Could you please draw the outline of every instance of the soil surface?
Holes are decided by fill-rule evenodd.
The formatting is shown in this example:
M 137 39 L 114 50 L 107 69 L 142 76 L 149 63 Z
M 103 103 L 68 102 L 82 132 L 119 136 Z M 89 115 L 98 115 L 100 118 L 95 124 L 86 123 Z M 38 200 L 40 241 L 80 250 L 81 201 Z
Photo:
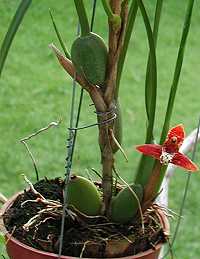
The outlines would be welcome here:
M 145 227 L 143 231 L 139 220 L 128 225 L 122 225 L 110 222 L 104 217 L 87 217 L 79 213 L 66 214 L 62 254 L 70 256 L 94 257 L 98 258 L 107 257 L 116 257 L 132 255 L 150 248 L 154 248 L 157 243 L 161 242 L 165 242 L 165 237 L 161 226 L 154 210 L 151 210 L 144 218 Z M 61 220 L 62 214 L 63 192 L 63 181 L 59 178 L 51 180 L 45 179 L 38 182 L 33 186 L 45 199 L 53 201 L 52 207 L 41 202 L 41 198 L 30 190 L 25 190 L 18 197 L 10 208 L 4 215 L 4 222 L 7 229 L 14 237 L 23 243 L 38 249 L 54 253 L 58 253 L 60 238 Z M 57 208 L 55 204 L 58 204 Z M 119 245 L 119 239 L 121 241 Z

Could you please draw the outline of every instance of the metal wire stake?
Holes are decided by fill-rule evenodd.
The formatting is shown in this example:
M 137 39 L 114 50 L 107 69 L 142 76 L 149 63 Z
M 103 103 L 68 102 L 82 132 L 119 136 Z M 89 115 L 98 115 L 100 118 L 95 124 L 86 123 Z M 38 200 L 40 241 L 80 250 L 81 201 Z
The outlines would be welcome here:
M 62 220 L 61 221 L 61 231 L 60 235 L 59 252 L 58 257 L 59 259 L 61 258 L 63 245 L 64 231 L 65 220 L 67 205 L 66 207 L 67 199 L 67 195 L 66 188 L 65 188 L 68 184 L 70 179 L 71 168 L 72 164 L 72 155 L 73 145 L 74 133 L 75 133 L 73 129 L 71 129 L 73 126 L 74 115 L 75 105 L 76 83 L 76 79 L 75 81 L 76 74 L 74 74 L 73 82 L 72 99 L 71 105 L 70 120 L 70 129 L 68 129 L 68 132 L 69 136 L 67 142 L 67 147 L 66 164 L 65 169 L 66 167 L 65 179 L 64 195 Z M 78 23 L 77 30 L 77 35 L 79 35 L 80 31 L 80 27 Z
M 67 207 L 67 195 L 66 186 L 68 185 L 70 178 L 74 149 L 77 133 L 77 131 L 73 129 L 74 110 L 75 104 L 75 91 L 76 85 L 75 76 L 74 74 L 73 85 L 72 100 L 71 107 L 70 124 L 70 128 L 68 128 L 69 134 L 69 136 L 67 146 L 67 150 L 66 167 L 65 165 L 66 171 L 65 183 L 64 192 L 64 198 L 63 211 L 61 225 L 60 241 L 59 246 L 59 250 L 58 259 L 60 259 L 61 258 L 63 245 L 64 231 L 65 219 Z M 81 108 L 83 96 L 83 90 L 81 90 L 81 93 L 79 103 L 77 118 L 75 126 L 76 129 L 78 126 L 80 115 Z M 95 13 L 96 7 L 96 0 L 94 0 L 93 3 L 93 9 L 91 27 L 91 31 L 93 26 Z M 80 26 L 78 23 L 77 34 L 78 36 L 80 32 Z
M 83 98 L 84 90 L 82 87 L 81 90 L 79 102 L 77 116 L 75 127 L 76 128 L 78 128 L 80 117 L 81 110 Z M 96 6 L 97 0 L 95 0 L 93 1 L 92 12 L 92 16 L 91 21 L 90 30 L 93 31 L 94 20 L 96 11 Z M 77 131 L 76 129 L 74 136 L 72 150 L 72 159 L 73 161 L 73 157 L 75 146 L 77 135 Z
M 116 119 L 117 115 L 115 114 L 114 113 L 113 117 L 98 123 L 90 124 L 88 125 L 75 128 L 67 128 L 70 130 L 78 131 L 79 130 L 86 129 L 91 127 L 98 126 L 105 124 L 107 124 L 112 121 Z

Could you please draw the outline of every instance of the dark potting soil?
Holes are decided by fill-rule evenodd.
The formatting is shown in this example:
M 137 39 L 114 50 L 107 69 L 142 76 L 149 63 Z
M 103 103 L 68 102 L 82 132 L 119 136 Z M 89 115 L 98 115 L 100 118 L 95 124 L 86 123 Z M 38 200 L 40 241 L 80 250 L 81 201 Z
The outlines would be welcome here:
M 79 257 L 79 256 L 100 258 L 111 257 L 114 250 L 119 256 L 125 256 L 132 255 L 150 248 L 154 248 L 157 243 L 166 241 L 161 227 L 153 209 L 144 219 L 145 228 L 144 229 L 144 234 L 139 221 L 128 225 L 121 225 L 110 222 L 104 217 L 87 217 L 78 213 L 71 215 L 66 214 L 63 244 L 63 255 Z M 62 213 L 62 207 L 48 210 L 46 205 L 38 201 L 33 203 L 32 200 L 35 200 L 39 197 L 30 190 L 25 190 L 17 198 L 11 207 L 6 212 L 3 217 L 6 228 L 14 237 L 23 243 L 35 248 L 49 252 L 58 253 Z M 59 178 L 51 180 L 45 179 L 38 182 L 34 185 L 35 189 L 48 200 L 56 201 L 63 204 L 63 181 Z M 31 223 L 28 229 L 23 227 L 27 222 Z M 116 242 L 123 239 L 122 246 Z M 34 220 L 36 215 L 40 215 Z M 29 222 L 32 218 L 34 222 Z M 109 249 L 112 245 L 111 250 Z M 46 210 L 42 213 L 40 212 Z

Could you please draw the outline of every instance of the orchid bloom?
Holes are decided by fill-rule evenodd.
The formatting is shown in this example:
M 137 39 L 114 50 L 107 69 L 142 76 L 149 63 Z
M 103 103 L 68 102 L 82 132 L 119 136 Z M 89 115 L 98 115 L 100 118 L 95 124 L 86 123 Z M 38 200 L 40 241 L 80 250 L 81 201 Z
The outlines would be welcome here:
M 198 168 L 188 157 L 183 154 L 179 152 L 179 149 L 182 144 L 185 137 L 185 133 L 184 130 L 183 125 L 177 125 L 169 130 L 167 137 L 163 145 L 153 144 L 147 144 L 135 146 L 137 150 L 145 155 L 150 156 L 160 161 L 160 163 L 164 165 L 169 165 L 167 164 L 171 163 L 177 166 L 184 168 L 189 171 L 193 172 L 198 170 Z

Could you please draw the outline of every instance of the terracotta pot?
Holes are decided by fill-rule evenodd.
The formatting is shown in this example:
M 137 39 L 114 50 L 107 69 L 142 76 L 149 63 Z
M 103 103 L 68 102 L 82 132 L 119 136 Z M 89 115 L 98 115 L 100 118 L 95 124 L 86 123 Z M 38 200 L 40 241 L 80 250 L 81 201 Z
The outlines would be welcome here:
M 52 253 L 41 251 L 39 250 L 26 245 L 20 242 L 10 235 L 5 228 L 3 221 L 2 216 L 5 212 L 5 211 L 11 207 L 14 201 L 19 194 L 20 193 L 18 193 L 8 200 L 1 209 L 0 214 L 0 221 L 1 231 L 4 233 L 7 240 L 6 245 L 7 252 L 8 254 L 11 259 L 53 259 L 58 258 L 58 255 Z M 132 256 L 122 257 L 120 258 L 127 259 L 158 259 L 159 253 L 161 248 L 163 244 L 161 243 L 160 243 L 155 246 L 155 249 L 150 249 L 144 252 L 138 253 L 139 254 Z M 169 230 L 169 224 L 167 219 L 165 215 L 161 212 L 159 212 L 164 230 L 167 234 Z M 61 256 L 61 259 L 74 259 L 77 257 L 65 256 Z

